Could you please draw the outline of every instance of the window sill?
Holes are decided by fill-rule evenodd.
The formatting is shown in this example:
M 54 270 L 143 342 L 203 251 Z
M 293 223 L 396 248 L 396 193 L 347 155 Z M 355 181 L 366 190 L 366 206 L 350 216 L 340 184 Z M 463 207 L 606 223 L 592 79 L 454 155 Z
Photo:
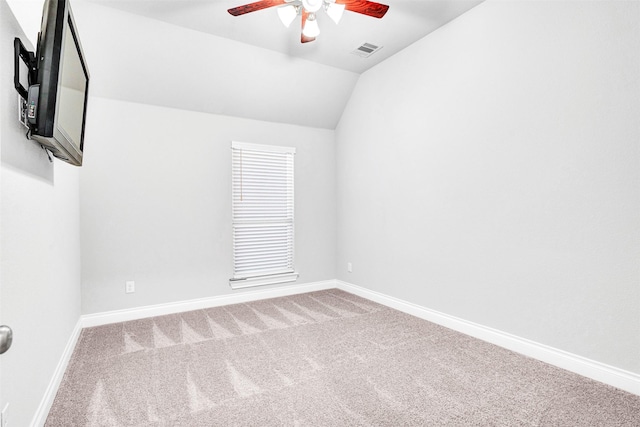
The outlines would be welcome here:
M 289 273 L 265 276 L 261 276 L 242 279 L 230 279 L 229 284 L 232 289 L 238 289 L 261 286 L 275 284 L 290 282 L 296 281 L 299 275 L 296 271 L 292 273 Z

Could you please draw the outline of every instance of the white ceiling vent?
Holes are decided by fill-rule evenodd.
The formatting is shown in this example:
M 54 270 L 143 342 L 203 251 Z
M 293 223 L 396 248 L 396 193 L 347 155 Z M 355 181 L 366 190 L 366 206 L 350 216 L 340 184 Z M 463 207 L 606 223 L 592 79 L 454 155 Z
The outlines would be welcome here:
M 363 43 L 362 45 L 357 48 L 353 51 L 351 53 L 365 58 L 370 56 L 378 50 L 382 48 L 382 46 L 377 46 L 370 43 Z

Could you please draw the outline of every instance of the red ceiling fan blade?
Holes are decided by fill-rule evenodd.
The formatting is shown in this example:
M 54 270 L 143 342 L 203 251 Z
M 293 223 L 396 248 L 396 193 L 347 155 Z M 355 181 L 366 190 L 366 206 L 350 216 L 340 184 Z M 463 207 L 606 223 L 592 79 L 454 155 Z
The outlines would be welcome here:
M 308 12 L 304 10 L 303 10 L 301 14 L 302 16 L 301 23 L 301 29 L 304 29 L 306 21 L 308 16 Z M 301 43 L 306 43 L 314 41 L 317 38 L 313 37 L 308 37 L 301 33 Z
M 271 7 L 286 4 L 285 0 L 263 0 L 248 4 L 247 4 L 233 8 L 227 10 L 232 16 L 237 16 Z
M 386 13 L 390 6 L 366 0 L 337 0 L 336 3 L 346 5 L 345 9 L 351 11 L 377 18 L 382 18 Z

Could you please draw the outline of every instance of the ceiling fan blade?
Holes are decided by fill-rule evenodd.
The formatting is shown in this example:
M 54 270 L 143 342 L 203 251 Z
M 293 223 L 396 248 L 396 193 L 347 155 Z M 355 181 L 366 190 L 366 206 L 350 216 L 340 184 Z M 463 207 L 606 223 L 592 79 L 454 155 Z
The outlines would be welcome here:
M 303 9 L 301 18 L 301 30 L 304 29 L 307 18 L 309 13 L 305 10 Z M 305 36 L 301 31 L 301 43 L 306 43 L 314 41 L 317 38 L 313 37 L 309 37 Z
M 227 10 L 232 16 L 237 16 L 271 7 L 286 4 L 286 0 L 263 0 L 248 4 L 247 4 L 233 8 Z
M 345 9 L 354 12 L 377 18 L 382 18 L 386 13 L 390 6 L 366 0 L 336 0 L 336 3 L 345 5 Z

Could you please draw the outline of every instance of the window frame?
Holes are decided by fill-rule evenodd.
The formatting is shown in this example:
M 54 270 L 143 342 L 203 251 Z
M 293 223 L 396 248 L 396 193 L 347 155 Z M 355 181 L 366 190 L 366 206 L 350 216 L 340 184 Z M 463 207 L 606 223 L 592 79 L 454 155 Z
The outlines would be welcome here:
M 299 275 L 295 268 L 295 250 L 294 167 L 295 147 L 290 147 L 232 141 L 231 190 L 232 238 L 232 276 L 229 282 L 231 289 L 237 289 L 296 281 Z M 268 243 L 278 248 L 264 253 L 255 253 L 265 248 L 259 244 L 255 247 L 246 242 L 270 227 L 269 234 L 276 236 Z M 263 258 L 277 266 L 251 270 L 252 262 L 255 267 L 260 264 L 256 257 Z M 265 194 L 275 195 L 275 202 L 259 203 Z M 244 176 L 255 174 L 258 178 L 257 184 L 246 184 L 251 179 Z M 249 198 L 248 204 L 242 204 L 245 192 Z M 278 184 L 264 184 L 271 180 L 275 180 Z M 270 190 L 269 185 L 275 186 Z

